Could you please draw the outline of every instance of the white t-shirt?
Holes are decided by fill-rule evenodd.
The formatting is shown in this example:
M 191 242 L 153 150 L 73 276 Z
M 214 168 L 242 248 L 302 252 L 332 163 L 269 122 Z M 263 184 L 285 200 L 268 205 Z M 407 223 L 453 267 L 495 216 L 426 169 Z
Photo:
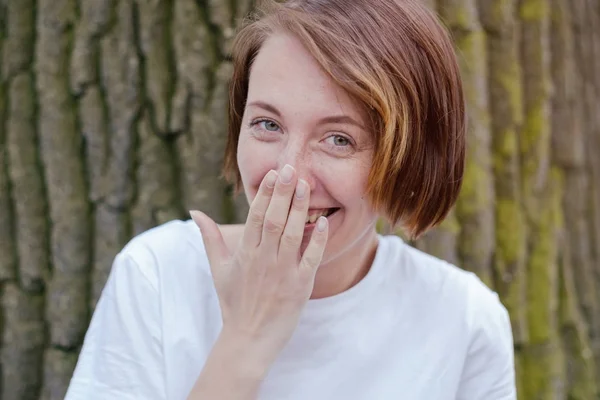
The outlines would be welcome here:
M 365 278 L 352 288 L 336 296 L 309 301 L 302 314 L 296 331 L 262 383 L 259 400 L 516 400 L 512 335 L 508 313 L 496 296 L 473 274 L 417 250 L 394 236 L 379 236 L 379 244 L 373 264 Z M 116 258 L 108 281 L 95 310 L 66 398 L 70 400 L 143 399 L 186 399 L 200 372 L 222 326 L 219 306 L 200 232 L 193 222 L 172 221 L 135 237 Z

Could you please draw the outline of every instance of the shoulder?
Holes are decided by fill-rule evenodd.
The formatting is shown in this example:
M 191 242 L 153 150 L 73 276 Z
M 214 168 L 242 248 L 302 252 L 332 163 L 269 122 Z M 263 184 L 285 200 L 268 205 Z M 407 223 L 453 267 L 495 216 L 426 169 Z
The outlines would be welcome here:
M 453 348 L 463 350 L 463 363 L 460 386 L 457 399 L 515 399 L 514 349 L 512 331 L 509 313 L 497 294 L 475 274 L 410 246 L 400 239 L 386 238 L 396 249 L 395 271 L 402 276 L 394 277 L 405 282 L 403 288 L 409 296 L 419 320 L 430 320 L 431 325 L 443 330 L 445 343 L 452 341 L 458 345 Z
M 189 331 L 188 325 L 194 315 L 190 313 L 181 319 L 181 309 L 173 306 L 173 297 L 180 291 L 182 296 L 194 294 L 192 283 L 180 290 L 181 282 L 195 281 L 183 274 L 170 271 L 201 269 L 202 263 L 194 265 L 194 260 L 202 260 L 202 242 L 199 234 L 189 222 L 171 221 L 134 236 L 115 257 L 110 273 L 93 313 L 66 398 L 70 399 L 141 398 L 167 398 L 167 386 L 162 375 L 170 353 L 169 341 L 174 332 Z M 178 281 L 173 280 L 178 273 Z
M 394 269 L 397 274 L 401 274 L 401 278 L 425 293 L 447 296 L 451 296 L 462 299 L 463 302 L 470 302 L 484 299 L 487 305 L 499 303 L 498 295 L 474 273 L 461 268 L 444 260 L 422 251 L 405 243 L 399 236 L 382 236 L 388 247 L 392 249 L 389 253 L 391 262 L 397 264 Z
M 117 256 L 116 260 L 121 259 L 127 259 L 137 266 L 155 288 L 158 288 L 161 279 L 167 274 L 178 272 L 184 275 L 192 270 L 200 270 L 205 273 L 209 270 L 205 250 L 200 232 L 192 220 L 173 220 L 152 228 L 133 237 L 124 247 Z
M 395 280 L 404 282 L 402 290 L 411 294 L 411 298 L 422 306 L 433 312 L 437 311 L 438 316 L 443 316 L 453 323 L 461 325 L 461 330 L 473 337 L 483 333 L 492 332 L 496 335 L 504 335 L 503 341 L 512 340 L 510 329 L 510 321 L 508 312 L 496 292 L 485 283 L 474 273 L 410 246 L 397 237 L 386 236 L 382 238 L 395 250 L 388 252 L 394 255 L 390 259 L 395 264 L 393 270 Z

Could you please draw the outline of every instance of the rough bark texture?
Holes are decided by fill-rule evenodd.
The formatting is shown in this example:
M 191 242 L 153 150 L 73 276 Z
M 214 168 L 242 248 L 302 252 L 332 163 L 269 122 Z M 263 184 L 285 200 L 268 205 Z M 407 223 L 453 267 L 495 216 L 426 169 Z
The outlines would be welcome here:
M 488 54 L 489 103 L 491 118 L 492 140 L 492 161 L 495 186 L 494 216 L 495 220 L 495 241 L 494 264 L 495 287 L 510 314 L 515 346 L 519 349 L 527 340 L 526 297 L 525 242 L 526 236 L 521 193 L 518 137 L 523 115 L 521 72 L 518 48 L 517 1 L 493 1 L 479 0 L 480 15 L 485 32 Z M 522 376 L 521 371 L 520 354 L 516 354 L 518 377 Z M 522 388 L 523 380 L 519 379 L 518 386 Z
M 521 392 L 524 398 L 563 398 L 563 362 L 557 318 L 558 297 L 558 236 L 561 186 L 559 177 L 551 167 L 550 113 L 551 109 L 550 85 L 551 81 L 550 34 L 550 1 L 521 0 L 518 5 L 518 18 L 520 25 L 520 53 L 522 68 L 524 118 L 520 136 L 522 204 L 525 215 L 527 236 L 526 242 L 527 290 L 527 306 L 528 339 L 523 348 L 522 361 L 523 375 L 527 378 Z
M 445 21 L 453 35 L 459 55 L 459 59 L 466 99 L 466 107 L 468 111 L 467 160 L 462 190 L 456 208 L 456 215 L 461 224 L 457 247 L 461 266 L 478 274 L 484 282 L 493 288 L 492 275 L 492 260 L 494 223 L 493 214 L 493 183 L 491 166 L 491 140 L 488 104 L 488 91 L 486 65 L 487 57 L 483 32 L 478 16 L 476 0 L 439 0 L 438 5 L 441 18 Z
M 582 172 L 585 158 L 584 130 L 579 115 L 581 110 L 577 105 L 580 87 L 577 79 L 573 22 L 574 16 L 567 0 L 553 0 L 551 16 L 551 64 L 554 93 L 552 103 L 552 115 L 551 119 L 552 133 L 552 161 L 561 173 L 563 181 L 562 206 L 562 224 L 565 224 L 558 247 L 560 252 L 560 292 L 559 303 L 560 309 L 559 320 L 566 360 L 566 391 L 571 399 L 592 399 L 598 389 L 594 377 L 595 368 L 592 355 L 591 344 L 587 329 L 587 324 L 577 303 L 579 297 L 575 283 L 573 251 L 578 252 L 572 246 L 572 240 L 578 235 L 574 228 L 578 225 L 574 201 L 573 191 Z
M 576 119 L 573 141 L 578 142 L 576 148 L 583 148 L 574 159 L 571 166 L 566 173 L 565 215 L 572 266 L 574 270 L 574 279 L 580 306 L 587 322 L 587 329 L 597 366 L 600 361 L 600 299 L 598 274 L 600 270 L 599 259 L 594 260 L 594 254 L 597 250 L 594 239 L 599 233 L 593 223 L 598 210 L 592 200 L 600 185 L 597 179 L 597 169 L 599 154 L 593 144 L 598 142 L 598 85 L 598 72 L 597 61 L 594 57 L 600 37 L 597 26 L 597 20 L 599 8 L 597 1 L 581 1 L 569 2 L 574 41 L 575 78 L 573 83 L 576 93 L 573 103 L 573 114 Z
M 63 399 L 92 313 L 109 273 L 114 257 L 134 235 L 173 219 L 187 219 L 187 209 L 200 208 L 220 222 L 244 222 L 248 207 L 243 193 L 234 197 L 220 174 L 227 128 L 228 83 L 232 68 L 228 56 L 237 22 L 252 9 L 253 0 L 0 0 L 0 399 Z M 455 39 L 465 90 L 469 121 L 468 154 L 463 190 L 456 206 L 445 221 L 412 245 L 478 274 L 500 297 L 510 313 L 515 342 L 519 400 L 558 399 L 585 400 L 600 397 L 600 118 L 600 3 L 596 0 L 422 0 L 443 19 Z M 397 234 L 381 223 L 378 230 Z

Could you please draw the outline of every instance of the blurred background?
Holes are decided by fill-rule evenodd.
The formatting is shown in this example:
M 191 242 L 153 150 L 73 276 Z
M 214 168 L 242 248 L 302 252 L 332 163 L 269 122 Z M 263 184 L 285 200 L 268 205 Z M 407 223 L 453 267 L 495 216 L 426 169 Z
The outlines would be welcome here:
M 113 258 L 133 235 L 175 218 L 188 219 L 187 209 L 201 209 L 220 222 L 241 222 L 248 208 L 219 177 L 227 127 L 228 80 L 231 72 L 228 54 L 236 22 L 253 8 L 252 0 L 0 0 L 0 370 L 0 398 L 5 400 L 30 399 L 58 400 L 64 397 L 90 317 L 108 275 Z M 462 69 L 469 112 L 468 162 L 461 198 L 448 220 L 413 245 L 477 273 L 500 297 L 512 316 L 520 400 L 600 399 L 600 0 L 429 0 L 429 6 L 435 8 L 454 35 Z M 391 230 L 381 223 L 382 233 Z

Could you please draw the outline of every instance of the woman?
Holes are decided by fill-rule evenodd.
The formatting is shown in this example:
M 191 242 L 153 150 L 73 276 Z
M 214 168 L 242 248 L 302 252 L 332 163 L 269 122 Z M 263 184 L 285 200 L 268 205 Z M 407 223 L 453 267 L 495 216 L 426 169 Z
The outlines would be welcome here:
M 396 236 L 378 236 L 374 224 L 381 217 L 403 227 L 414 238 L 442 221 L 456 200 L 462 179 L 465 148 L 465 117 L 461 83 L 451 41 L 434 16 L 415 0 L 298 0 L 272 6 L 240 30 L 233 49 L 234 72 L 231 85 L 230 129 L 224 171 L 245 193 L 251 206 L 245 225 L 218 226 L 202 212 L 192 212 L 193 221 L 168 223 L 134 238 L 117 257 L 88 332 L 66 399 L 378 399 L 430 400 L 437 399 L 502 400 L 515 399 L 512 334 L 508 314 L 496 295 L 474 275 L 410 247 Z

